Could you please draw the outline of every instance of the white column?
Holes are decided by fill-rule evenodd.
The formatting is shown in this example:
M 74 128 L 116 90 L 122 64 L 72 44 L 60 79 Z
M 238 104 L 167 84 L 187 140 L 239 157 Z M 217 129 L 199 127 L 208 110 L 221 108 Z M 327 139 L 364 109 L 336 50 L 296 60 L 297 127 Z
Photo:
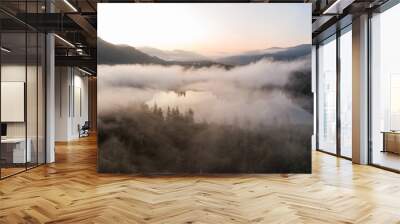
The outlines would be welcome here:
M 352 159 L 354 163 L 361 164 L 368 164 L 368 15 L 365 14 L 353 19 L 352 28 L 353 33 L 352 36 L 352 64 L 353 62 L 352 71 L 353 75 L 352 80 L 352 93 L 353 97 L 352 102 Z
M 64 66 L 58 66 L 55 70 L 56 75 L 55 80 L 56 85 L 55 92 L 55 141 L 69 141 L 70 139 L 69 132 L 70 134 L 71 116 L 71 109 L 70 105 L 72 101 L 71 94 L 72 81 L 71 83 L 72 75 L 72 68 Z
M 312 143 L 312 150 L 316 150 L 316 115 L 317 117 L 316 112 L 316 92 L 317 94 L 316 85 L 316 62 L 316 47 L 314 44 L 312 47 L 312 55 L 311 53 L 312 63 L 312 84 L 313 102 L 313 115 L 314 113 L 313 120 L 313 134 L 311 139 Z
M 46 163 L 51 163 L 55 161 L 55 147 L 54 143 L 55 127 L 55 49 L 54 34 L 47 34 L 46 39 L 46 61 L 47 65 L 46 70 L 46 114 L 46 157 Z

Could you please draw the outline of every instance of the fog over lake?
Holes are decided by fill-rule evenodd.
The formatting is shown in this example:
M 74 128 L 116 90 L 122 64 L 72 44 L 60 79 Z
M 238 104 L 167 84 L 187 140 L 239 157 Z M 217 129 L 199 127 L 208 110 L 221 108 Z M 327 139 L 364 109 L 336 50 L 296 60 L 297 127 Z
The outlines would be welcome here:
M 304 108 L 305 97 L 293 97 L 288 93 L 286 87 L 293 72 L 308 70 L 310 65 L 309 57 L 291 61 L 279 61 L 263 60 L 243 66 L 238 66 L 228 70 L 217 66 L 198 68 L 188 68 L 176 65 L 171 66 L 153 65 L 100 65 L 101 79 L 98 80 L 99 90 L 99 96 L 102 100 L 99 104 L 99 110 L 101 114 L 110 114 L 136 105 L 145 104 L 152 108 L 155 104 L 165 112 L 170 108 L 179 108 L 182 112 L 191 109 L 195 112 L 194 116 L 195 122 L 212 122 L 220 124 L 238 124 L 243 127 L 252 127 L 259 124 L 268 125 L 303 124 L 307 124 L 312 117 L 311 113 Z

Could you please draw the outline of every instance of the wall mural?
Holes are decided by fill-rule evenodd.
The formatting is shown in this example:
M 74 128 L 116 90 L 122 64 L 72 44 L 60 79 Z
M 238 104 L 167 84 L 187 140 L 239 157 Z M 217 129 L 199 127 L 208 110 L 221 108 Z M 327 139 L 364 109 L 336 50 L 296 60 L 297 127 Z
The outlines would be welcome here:
M 181 3 L 159 4 L 155 3 L 125 4 L 105 3 L 98 5 L 98 171 L 109 173 L 167 174 L 238 173 L 311 173 L 311 138 L 313 126 L 313 98 L 311 90 L 311 4 L 270 4 L 266 3 L 216 4 L 203 4 Z

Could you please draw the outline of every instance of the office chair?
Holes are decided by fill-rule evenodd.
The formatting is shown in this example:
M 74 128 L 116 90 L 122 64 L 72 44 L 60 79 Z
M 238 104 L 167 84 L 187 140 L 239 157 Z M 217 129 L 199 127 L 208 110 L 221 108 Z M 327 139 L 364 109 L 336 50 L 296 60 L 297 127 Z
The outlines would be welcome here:
M 89 136 L 89 134 L 90 126 L 89 121 L 85 121 L 84 125 L 81 128 L 79 124 L 78 126 L 79 132 L 79 138 L 81 137 L 85 137 Z

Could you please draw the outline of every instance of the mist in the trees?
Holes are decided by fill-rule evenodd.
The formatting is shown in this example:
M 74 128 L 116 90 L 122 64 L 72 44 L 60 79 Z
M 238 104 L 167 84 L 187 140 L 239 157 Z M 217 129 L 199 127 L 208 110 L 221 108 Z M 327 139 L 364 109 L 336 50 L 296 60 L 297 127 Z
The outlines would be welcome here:
M 310 127 L 306 125 L 277 125 L 273 127 L 261 124 L 251 128 L 241 127 L 235 124 L 220 124 L 194 121 L 195 112 L 193 110 L 181 111 L 177 108 L 169 108 L 165 111 L 156 105 L 150 107 L 144 104 L 138 104 L 121 111 L 117 114 L 106 114 L 101 117 L 99 125 L 99 141 L 101 158 L 99 156 L 99 171 L 104 172 L 147 173 L 159 174 L 182 173 L 249 173 L 282 172 L 287 173 L 310 172 L 310 143 L 309 139 Z
M 312 131 L 312 99 L 310 82 L 309 59 L 304 58 L 293 61 L 281 62 L 266 60 L 228 70 L 220 67 L 209 67 L 200 69 L 177 66 L 143 65 L 130 65 L 98 66 L 103 75 L 99 81 L 99 151 L 99 170 L 103 172 L 156 173 L 227 173 L 248 172 L 252 173 L 279 172 L 301 173 L 310 172 L 310 139 Z

